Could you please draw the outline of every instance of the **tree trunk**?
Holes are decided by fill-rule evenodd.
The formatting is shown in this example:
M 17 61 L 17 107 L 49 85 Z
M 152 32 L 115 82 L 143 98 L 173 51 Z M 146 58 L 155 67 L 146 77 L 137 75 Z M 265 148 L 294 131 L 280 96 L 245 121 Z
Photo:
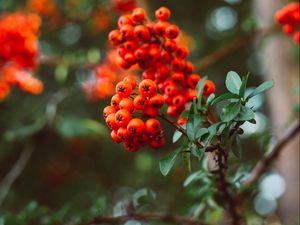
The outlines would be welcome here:
M 266 70 L 266 77 L 275 81 L 275 87 L 269 92 L 268 96 L 272 128 L 276 136 L 280 134 L 285 124 L 289 121 L 293 106 L 297 100 L 292 91 L 295 86 L 299 84 L 299 70 L 296 59 L 293 56 L 292 48 L 297 48 L 290 37 L 286 37 L 283 33 L 282 34 L 274 35 L 268 39 L 262 49 L 258 49 L 263 55 L 264 62 L 263 63 Z M 278 170 L 285 180 L 286 184 L 286 190 L 279 203 L 279 214 L 283 224 L 290 224 L 297 221 L 299 216 L 299 134 L 296 139 L 287 146 L 277 163 Z M 266 27 L 271 26 L 274 22 L 274 12 L 281 8 L 286 2 L 279 0 L 255 0 L 254 10 L 262 27 Z

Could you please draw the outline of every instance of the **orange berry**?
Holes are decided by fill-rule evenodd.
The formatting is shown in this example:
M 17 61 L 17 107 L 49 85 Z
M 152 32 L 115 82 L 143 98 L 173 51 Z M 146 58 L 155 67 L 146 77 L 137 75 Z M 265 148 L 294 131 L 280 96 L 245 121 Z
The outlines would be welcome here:
M 133 112 L 134 108 L 133 101 L 131 99 L 125 98 L 121 100 L 119 104 L 119 108 L 122 109 L 124 109 L 130 112 L 131 113 Z
M 116 86 L 116 92 L 121 98 L 125 98 L 129 96 L 130 95 L 132 91 L 132 87 L 131 83 L 124 81 L 119 82 Z
M 155 11 L 155 17 L 160 20 L 163 21 L 167 21 L 169 19 L 171 14 L 170 10 L 166 7 L 161 7 Z
M 127 130 L 131 135 L 135 135 L 142 134 L 144 130 L 145 125 L 143 121 L 142 120 L 138 118 L 135 118 L 131 120 L 130 121 L 127 126 Z
M 104 108 L 103 111 L 103 116 L 105 120 L 108 116 L 109 115 L 116 112 L 116 111 L 115 107 L 111 106 L 108 106 Z
M 145 124 L 145 129 L 148 134 L 152 135 L 157 134 L 161 132 L 161 125 L 159 121 L 155 119 L 148 119 Z
M 203 90 L 203 95 L 208 96 L 212 93 L 215 92 L 215 85 L 212 81 L 208 80 L 207 80 L 204 85 Z
M 139 93 L 142 95 L 140 96 L 148 97 L 152 97 L 156 92 L 156 86 L 155 82 L 149 79 L 146 79 L 142 81 L 139 85 Z
M 134 103 L 134 108 L 137 110 L 144 110 L 148 105 L 148 100 L 145 98 L 139 95 L 138 95 L 134 98 L 133 105 Z
M 122 109 L 118 110 L 115 114 L 115 120 L 118 125 L 118 126 L 123 127 L 127 126 L 127 125 L 131 119 L 131 115 L 130 112 L 124 109 Z

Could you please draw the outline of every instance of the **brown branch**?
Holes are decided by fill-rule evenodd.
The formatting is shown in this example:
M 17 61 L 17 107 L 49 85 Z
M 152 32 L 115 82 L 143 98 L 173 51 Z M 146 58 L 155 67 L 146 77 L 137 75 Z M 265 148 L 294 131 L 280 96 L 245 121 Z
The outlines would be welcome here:
M 274 25 L 268 28 L 258 30 L 248 35 L 243 37 L 239 37 L 234 39 L 224 46 L 208 55 L 203 57 L 199 61 L 195 63 L 195 69 L 197 70 L 201 70 L 214 64 L 228 55 L 241 48 L 246 46 L 257 39 L 258 38 L 262 38 L 272 33 L 276 30 L 278 26 Z
M 188 137 L 186 130 L 179 125 L 175 122 L 171 120 L 163 114 L 161 112 L 159 115 L 160 119 L 161 118 L 171 125 L 176 129 L 180 131 L 184 136 Z M 217 145 L 211 145 L 206 148 L 205 152 L 211 152 L 215 151 L 218 147 Z M 201 141 L 199 139 L 196 143 L 199 147 L 203 148 L 205 147 L 203 143 L 199 142 Z
M 286 130 L 286 131 L 281 138 L 277 143 L 269 154 L 265 155 L 265 157 L 259 161 L 250 174 L 250 175 L 247 180 L 246 179 L 243 183 L 243 188 L 248 187 L 256 183 L 259 179 L 265 172 L 272 163 L 278 157 L 281 152 L 290 141 L 296 136 L 300 129 L 300 124 L 299 120 L 295 122 Z
M 11 188 L 11 187 L 13 184 L 18 178 L 19 177 L 26 166 L 32 154 L 34 147 L 30 144 L 28 144 L 21 153 L 18 159 L 11 169 L 4 178 L 0 185 L 0 208 L 4 201 Z
M 216 175 L 217 181 L 217 185 L 221 199 L 226 203 L 225 208 L 227 208 L 226 213 L 228 213 L 229 219 L 229 223 L 233 225 L 240 225 L 241 221 L 240 216 L 237 210 L 237 206 L 235 198 L 234 198 L 229 190 L 230 185 L 226 179 L 227 163 L 228 154 L 225 149 L 224 149 L 219 146 L 216 152 L 216 159 L 215 159 L 218 166 L 218 169 L 215 171 L 211 171 Z
M 157 221 L 175 224 L 180 225 L 184 224 L 193 225 L 208 225 L 199 221 L 189 217 L 185 217 L 173 214 L 168 213 L 150 212 L 145 212 L 143 213 L 131 213 L 127 215 L 112 217 L 98 216 L 96 217 L 91 221 L 87 223 L 81 224 L 84 225 L 89 225 L 110 224 L 119 224 L 125 222 L 129 220 L 148 221 Z

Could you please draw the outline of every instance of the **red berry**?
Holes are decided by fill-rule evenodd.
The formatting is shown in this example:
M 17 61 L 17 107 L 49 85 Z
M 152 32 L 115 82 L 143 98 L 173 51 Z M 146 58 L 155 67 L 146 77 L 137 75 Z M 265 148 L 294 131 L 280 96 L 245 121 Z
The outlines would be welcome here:
M 154 96 L 149 99 L 149 105 L 155 108 L 160 108 L 162 107 L 164 103 L 164 99 L 162 95 L 159 94 L 155 94 Z
M 187 81 L 187 85 L 191 88 L 194 89 L 197 85 L 201 78 L 200 79 L 200 75 L 196 74 L 192 74 L 188 77 Z
M 188 56 L 189 52 L 188 48 L 184 46 L 178 46 L 175 52 L 175 54 L 176 58 L 183 59 L 184 59 Z
M 160 20 L 163 21 L 167 21 L 170 17 L 171 13 L 169 9 L 165 7 L 160 7 L 159 9 L 155 11 L 155 17 Z
M 149 107 L 144 110 L 143 111 L 144 114 L 148 116 L 153 118 L 157 117 L 159 113 L 159 109 L 151 107 Z
M 131 94 L 132 90 L 132 86 L 129 82 L 123 81 L 119 82 L 116 86 L 116 92 L 121 98 L 125 98 L 129 96 Z
M 155 23 L 153 27 L 154 33 L 159 36 L 163 36 L 165 33 L 166 28 L 170 25 L 168 22 L 164 22 L 158 21 L 160 22 Z
M 132 25 L 128 24 L 125 24 L 127 25 L 123 25 L 120 29 L 120 32 L 122 36 L 122 40 L 127 40 L 131 38 L 133 36 L 134 32 L 134 27 Z
M 148 134 L 152 135 L 157 134 L 161 132 L 161 126 L 159 121 L 155 119 L 148 119 L 145 124 L 145 129 Z
M 123 127 L 127 126 L 127 125 L 131 119 L 131 115 L 130 112 L 124 109 L 120 109 L 122 110 L 117 111 L 115 115 L 115 120 L 118 126 Z
M 138 118 L 135 118 L 131 120 L 130 121 L 127 126 L 127 131 L 132 135 L 138 135 L 143 133 L 145 125 L 143 121 L 142 120 Z
M 117 95 L 112 96 L 111 101 L 111 106 L 114 106 L 117 110 L 119 108 L 119 104 L 121 100 L 121 97 L 120 96 L 116 94 Z
M 146 109 L 147 106 L 148 108 L 148 100 L 145 98 L 139 95 L 135 97 L 133 103 L 136 110 L 142 110 Z
M 137 41 L 147 41 L 151 38 L 149 30 L 145 25 L 139 25 L 134 28 L 134 35 Z
M 119 143 L 122 141 L 117 134 L 118 133 L 114 130 L 112 130 L 111 133 L 111 138 L 112 138 L 114 142 Z
M 140 96 L 148 97 L 152 97 L 156 92 L 156 86 L 155 82 L 149 79 L 146 79 L 142 81 L 139 85 L 139 93 L 142 95 Z
M 133 25 L 133 21 L 131 20 L 131 16 L 129 15 L 123 15 L 125 16 L 121 16 L 118 21 L 118 25 L 120 29 L 123 25 L 130 24 L 128 25 Z
M 215 92 L 215 85 L 212 81 L 208 80 L 207 80 L 204 85 L 203 90 L 203 95 L 208 96 L 212 93 Z
M 174 39 L 178 37 L 179 33 L 179 28 L 175 25 L 170 25 L 166 28 L 165 32 L 165 36 L 170 39 Z
M 140 8 L 137 8 L 133 10 L 132 15 L 132 20 L 135 22 L 140 22 L 144 20 L 145 18 L 145 13 L 144 9 Z
M 188 119 L 187 117 L 183 117 L 185 118 L 181 118 L 177 120 L 178 125 L 182 125 L 186 124 L 186 123 Z
M 114 106 L 108 106 L 106 107 L 105 107 L 103 111 L 103 115 L 104 119 L 106 119 L 108 115 L 109 115 L 116 112 L 116 110 Z
M 134 88 L 135 90 L 136 84 L 136 78 L 134 76 L 130 75 L 129 75 L 125 77 L 124 77 L 123 81 L 125 81 L 131 84 L 133 90 Z
M 125 98 L 121 100 L 119 104 L 119 108 L 122 109 L 124 109 L 130 112 L 131 113 L 133 112 L 134 108 L 133 101 L 131 99 Z
M 118 126 L 115 119 L 115 113 L 111 113 L 113 114 L 108 115 L 106 119 L 106 123 L 108 127 L 112 130 L 114 130 L 118 128 Z
M 120 140 L 122 141 L 126 141 L 129 136 L 129 134 L 126 128 L 124 127 L 120 127 L 117 131 L 117 135 Z
M 181 107 L 185 105 L 186 101 L 186 100 L 185 96 L 184 96 L 180 94 L 178 95 L 176 95 L 173 99 L 172 101 L 173 105 L 177 107 Z
M 121 36 L 120 31 L 118 30 L 114 30 L 109 33 L 109 38 L 108 38 L 111 44 L 116 45 L 120 44 Z
M 169 96 L 173 96 L 177 94 L 178 93 L 178 89 L 176 85 L 171 84 L 167 86 L 166 86 L 164 90 L 164 93 Z

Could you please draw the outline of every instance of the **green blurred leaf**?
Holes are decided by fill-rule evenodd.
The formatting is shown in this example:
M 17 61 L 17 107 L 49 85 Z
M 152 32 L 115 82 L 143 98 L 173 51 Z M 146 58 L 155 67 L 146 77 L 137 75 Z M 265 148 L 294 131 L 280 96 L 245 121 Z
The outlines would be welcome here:
M 231 149 L 234 155 L 239 159 L 243 158 L 242 157 L 242 146 L 239 138 L 237 136 L 233 141 L 232 146 L 231 144 Z
M 179 153 L 180 153 L 181 149 L 177 149 L 167 156 L 163 158 L 159 161 L 159 167 L 161 172 L 163 176 L 165 176 L 169 173 L 173 166 Z
M 233 71 L 231 71 L 227 73 L 226 80 L 226 86 L 229 91 L 234 94 L 239 94 L 240 86 L 241 88 L 242 82 L 240 76 L 235 72 Z
M 46 120 L 44 117 L 40 117 L 32 124 L 31 125 L 19 127 L 13 130 L 6 131 L 4 134 L 4 138 L 8 141 L 12 141 L 21 140 L 25 139 L 40 131 L 42 129 L 43 129 L 47 121 Z
M 183 135 L 182 132 L 176 129 L 173 135 L 172 141 L 174 142 L 172 143 L 176 143 L 182 136 Z
M 251 120 L 255 118 L 255 114 L 254 114 L 253 110 L 245 106 L 241 106 L 241 109 L 236 119 L 238 121 L 246 121 Z
M 211 103 L 211 105 L 214 105 L 222 101 L 230 99 L 239 99 L 240 97 L 239 95 L 231 93 L 225 93 L 221 95 L 214 99 Z
M 270 81 L 267 81 L 261 84 L 256 88 L 254 90 L 251 94 L 247 97 L 248 99 L 254 96 L 266 91 L 270 89 L 274 86 L 274 82 L 272 80 L 268 80 Z
M 205 77 L 202 77 L 200 81 L 198 83 L 196 87 L 196 91 L 198 99 L 198 108 L 201 109 L 201 102 L 203 94 L 203 90 L 205 83 L 207 79 L 207 76 L 203 76 Z
M 142 188 L 134 193 L 132 197 L 134 206 L 137 207 L 139 207 L 150 203 L 154 201 L 156 196 L 155 197 L 155 193 L 151 190 L 147 188 Z
M 183 186 L 185 187 L 192 183 L 193 182 L 200 180 L 201 180 L 206 177 L 206 174 L 202 171 L 201 170 L 196 172 L 195 172 L 189 175 L 184 182 Z
M 209 132 L 207 128 L 201 128 L 197 130 L 196 129 L 195 138 L 195 139 L 199 139 L 200 138 L 205 134 Z
M 245 94 L 245 92 L 247 85 L 249 74 L 249 72 L 247 75 L 242 78 L 242 82 L 239 92 L 239 96 L 243 98 Z
M 196 137 L 196 132 L 200 127 L 202 120 L 202 118 L 200 114 L 191 114 L 188 116 L 187 127 L 187 135 L 189 139 L 189 140 L 194 141 Z
M 190 152 L 182 152 L 182 157 L 183 161 L 189 172 L 191 172 L 191 163 Z
M 241 103 L 238 101 L 239 102 L 234 102 L 227 105 L 223 108 L 221 113 L 220 117 L 223 122 L 228 122 L 232 120 L 237 116 L 240 111 L 241 107 Z
M 107 128 L 102 124 L 94 120 L 89 119 L 85 119 L 74 117 L 67 117 L 60 119 L 56 124 L 56 126 L 58 131 L 63 137 L 68 138 L 76 137 L 81 136 L 96 136 L 94 137 L 105 136 L 107 133 Z

